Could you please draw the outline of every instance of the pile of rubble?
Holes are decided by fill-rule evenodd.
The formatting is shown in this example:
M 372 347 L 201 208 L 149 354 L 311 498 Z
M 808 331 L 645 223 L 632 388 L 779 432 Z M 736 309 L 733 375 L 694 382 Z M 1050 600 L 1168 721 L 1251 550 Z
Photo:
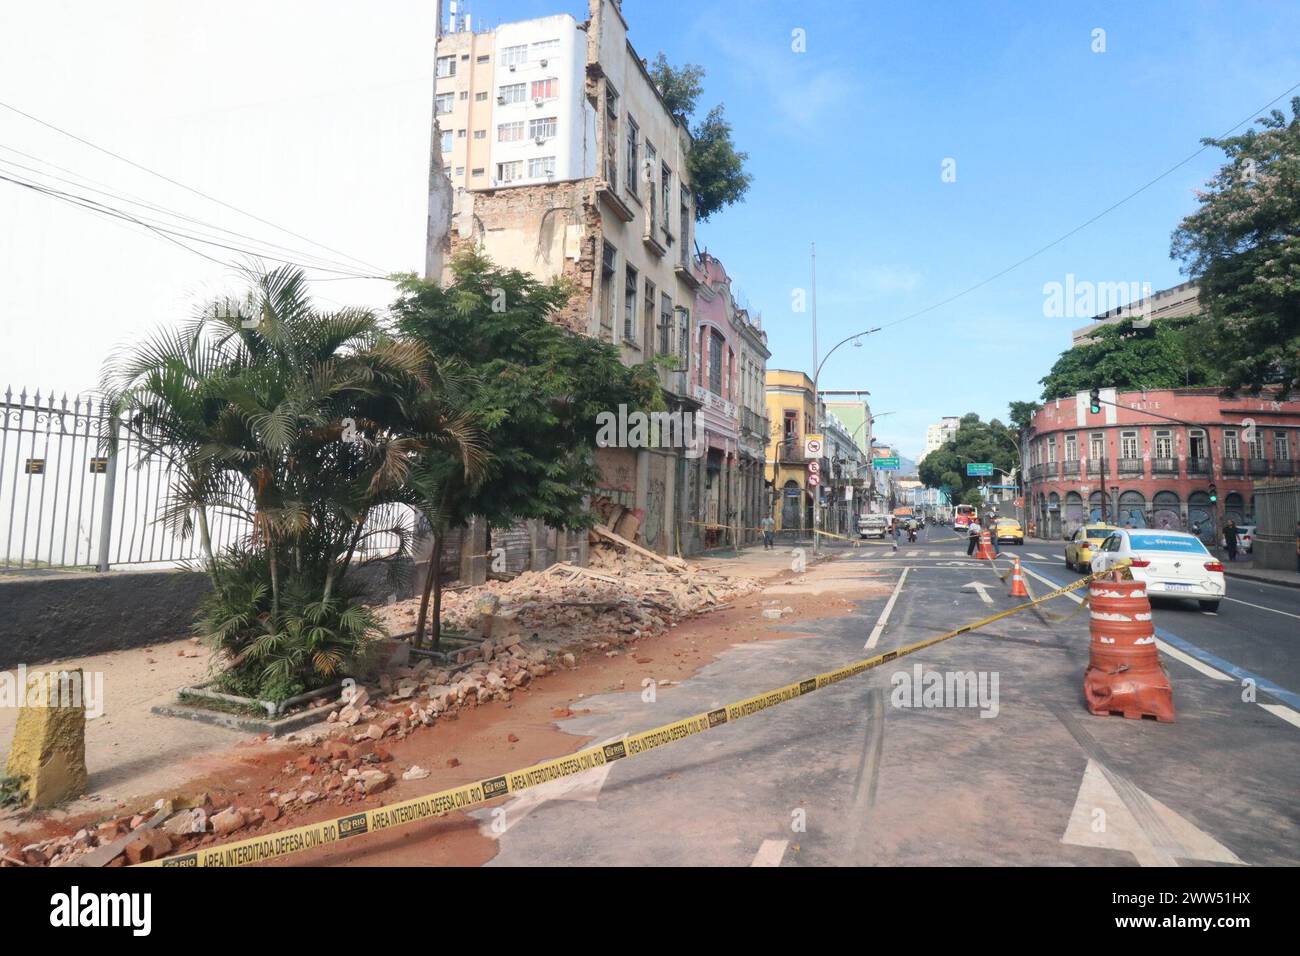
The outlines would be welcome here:
M 760 587 L 756 580 L 732 577 L 647 550 L 601 525 L 593 531 L 588 568 L 564 564 L 444 595 L 444 622 L 465 633 L 449 643 L 442 662 L 413 652 L 407 643 L 389 642 L 398 649 L 382 668 L 374 696 L 364 688 L 347 688 L 322 729 L 295 736 L 302 752 L 283 766 L 286 785 L 248 798 L 245 804 L 218 807 L 207 794 L 195 801 L 159 801 L 150 811 L 107 821 L 75 833 L 0 852 L 0 865 L 63 865 L 80 859 L 86 865 L 121 866 L 228 839 L 233 834 L 276 822 L 282 814 L 328 799 L 341 806 L 382 791 L 394 783 L 394 773 L 383 767 L 393 759 L 385 745 L 448 714 L 495 700 L 504 701 L 539 677 L 578 665 L 574 651 L 608 649 L 662 632 L 684 618 L 723 607 Z M 381 608 L 391 632 L 399 632 L 418 610 L 418 600 Z M 423 779 L 430 771 L 414 765 L 400 774 L 403 779 Z
M 660 633 L 687 617 L 729 606 L 731 601 L 760 587 L 756 580 L 732 577 L 676 558 L 660 556 L 599 524 L 592 532 L 588 567 L 561 562 L 539 572 L 526 571 L 508 581 L 492 580 L 478 586 L 445 592 L 442 604 L 443 624 L 475 638 L 525 639 L 559 643 L 625 635 L 637 638 Z M 419 601 L 415 599 L 384 608 L 386 623 L 396 633 L 415 621 Z

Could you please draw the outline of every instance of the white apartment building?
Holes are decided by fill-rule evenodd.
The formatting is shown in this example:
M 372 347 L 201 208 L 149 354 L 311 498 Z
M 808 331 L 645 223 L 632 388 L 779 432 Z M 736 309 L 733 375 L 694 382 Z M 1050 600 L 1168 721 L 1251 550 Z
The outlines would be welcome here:
M 670 113 L 628 37 L 628 28 L 617 0 L 589 0 L 590 19 L 581 23 L 565 14 L 501 25 L 489 33 L 457 29 L 439 38 L 435 87 L 436 145 L 455 192 L 452 247 L 472 244 L 499 265 L 531 273 L 541 280 L 567 277 L 577 290 L 554 320 L 572 330 L 618 344 L 623 361 L 629 366 L 667 357 L 656 369 L 670 411 L 696 412 L 701 405 L 690 388 L 694 297 L 703 277 L 694 253 L 694 196 L 687 165 L 691 141 L 685 120 Z M 645 513 L 641 533 L 649 546 L 667 551 L 688 516 L 685 507 L 686 464 L 679 450 L 654 448 L 648 450 L 600 449 L 596 459 L 606 480 L 599 493 Z
M 918 464 L 929 454 L 954 438 L 960 426 L 960 416 L 945 416 L 940 422 L 927 426 L 926 445 L 924 450 L 917 460 Z

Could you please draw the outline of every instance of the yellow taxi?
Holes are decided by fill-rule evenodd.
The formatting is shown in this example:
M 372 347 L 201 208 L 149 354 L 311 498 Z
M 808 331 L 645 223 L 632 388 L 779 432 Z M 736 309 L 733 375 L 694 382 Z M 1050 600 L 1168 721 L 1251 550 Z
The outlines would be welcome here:
M 1005 542 L 1022 545 L 1024 544 L 1024 532 L 1018 520 L 1011 518 L 999 518 L 995 520 L 994 531 L 996 536 L 995 543 L 1001 543 Z
M 1065 551 L 1065 565 L 1071 570 L 1090 573 L 1092 556 L 1105 539 L 1114 531 L 1119 530 L 1116 526 L 1097 522 L 1080 526 L 1067 540 Z

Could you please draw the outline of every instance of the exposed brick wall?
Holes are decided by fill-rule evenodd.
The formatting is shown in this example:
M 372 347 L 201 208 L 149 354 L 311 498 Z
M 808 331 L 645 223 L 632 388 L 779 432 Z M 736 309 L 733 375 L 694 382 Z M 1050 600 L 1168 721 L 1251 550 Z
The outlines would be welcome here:
M 502 266 L 530 272 L 544 280 L 561 276 L 573 282 L 574 292 L 567 304 L 552 317 L 559 324 L 581 335 L 589 332 L 600 235 L 600 216 L 587 181 L 538 184 L 474 191 L 464 213 L 472 216 L 473 227 L 468 236 L 457 236 L 453 243 L 453 252 L 471 242 Z M 566 237 L 574 225 L 581 228 L 577 259 L 570 258 Z

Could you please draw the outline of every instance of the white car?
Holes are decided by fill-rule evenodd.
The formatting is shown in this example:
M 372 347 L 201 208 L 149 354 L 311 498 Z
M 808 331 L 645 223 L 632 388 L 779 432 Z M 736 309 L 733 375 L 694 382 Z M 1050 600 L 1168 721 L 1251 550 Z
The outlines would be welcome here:
M 1127 559 L 1134 579 L 1145 582 L 1150 596 L 1196 598 L 1202 610 L 1216 611 L 1227 590 L 1222 565 L 1195 535 L 1183 532 L 1152 529 L 1123 529 L 1112 532 L 1094 553 L 1091 563 L 1093 573 L 1103 571 Z
M 1238 547 L 1240 552 L 1245 553 L 1252 553 L 1253 549 L 1253 539 L 1256 529 L 1256 525 L 1242 525 L 1238 527 Z

